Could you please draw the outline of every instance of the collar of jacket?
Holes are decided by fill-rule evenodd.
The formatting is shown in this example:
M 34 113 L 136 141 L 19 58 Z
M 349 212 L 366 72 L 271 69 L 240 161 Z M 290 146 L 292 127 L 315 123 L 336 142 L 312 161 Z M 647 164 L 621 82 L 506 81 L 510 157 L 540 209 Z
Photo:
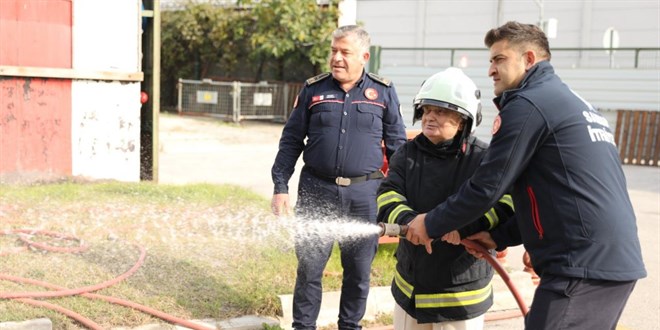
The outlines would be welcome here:
M 367 72 L 363 69 L 361 76 L 358 81 L 354 84 L 354 87 L 357 87 L 361 89 L 365 79 L 366 73 Z M 333 80 L 336 85 L 341 89 L 341 83 L 333 77 L 332 78 Z
M 514 96 L 518 92 L 526 87 L 529 83 L 537 80 L 538 78 L 547 74 L 554 74 L 554 69 L 548 60 L 544 60 L 537 63 L 525 73 L 525 75 L 523 79 L 518 87 L 514 89 L 506 90 L 499 96 L 494 98 L 493 101 L 498 111 L 503 107 L 507 100 Z
M 456 139 L 447 140 L 436 144 L 432 143 L 424 134 L 419 134 L 413 140 L 415 144 L 421 151 L 431 155 L 432 156 L 443 159 L 450 157 L 454 157 L 457 155 L 459 146 Z

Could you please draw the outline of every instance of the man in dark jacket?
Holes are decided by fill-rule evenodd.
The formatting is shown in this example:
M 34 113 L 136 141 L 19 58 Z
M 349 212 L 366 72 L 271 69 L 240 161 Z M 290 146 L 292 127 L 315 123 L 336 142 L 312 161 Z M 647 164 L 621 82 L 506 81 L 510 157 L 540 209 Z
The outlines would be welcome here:
M 510 22 L 488 32 L 484 40 L 491 54 L 489 74 L 494 80 L 495 103 L 499 110 L 492 129 L 493 138 L 480 166 L 470 180 L 463 184 L 457 193 L 427 213 L 417 216 L 411 223 L 406 237 L 413 243 L 426 245 L 427 250 L 431 250 L 430 240 L 465 225 L 465 221 L 481 214 L 497 201 L 500 195 L 511 187 L 517 218 L 490 233 L 482 232 L 470 237 L 488 247 L 500 249 L 523 243 L 531 258 L 532 264 L 541 279 L 525 322 L 527 329 L 614 329 L 637 280 L 646 276 L 637 232 L 636 221 L 613 136 L 606 119 L 588 103 L 567 87 L 555 73 L 549 61 L 551 56 L 546 36 L 537 26 Z
M 383 177 L 381 170 L 383 163 L 383 141 L 388 159 L 406 139 L 399 101 L 393 84 L 388 80 L 365 71 L 364 66 L 369 59 L 370 37 L 360 26 L 350 25 L 337 28 L 332 36 L 330 63 L 331 72 L 308 79 L 295 102 L 293 111 L 283 130 L 277 155 L 272 170 L 274 189 L 272 208 L 274 214 L 283 215 L 289 212 L 288 182 L 294 171 L 297 160 L 302 152 L 305 165 L 300 173 L 296 219 L 304 228 L 325 221 L 348 220 L 376 224 L 376 191 Z M 310 235 L 300 234 L 296 241 L 296 254 L 299 259 L 293 301 L 293 329 L 315 329 L 321 305 L 323 271 L 332 252 L 334 241 Z M 371 265 L 377 249 L 378 238 L 376 234 L 367 237 L 339 240 L 343 273 L 338 329 L 361 329 L 360 322 L 365 312 L 369 288 Z
M 457 68 L 449 68 L 428 78 L 423 84 L 414 101 L 414 121 L 422 119 L 422 133 L 398 149 L 389 162 L 388 176 L 382 182 L 378 191 L 378 222 L 406 225 L 419 213 L 427 212 L 457 191 L 461 184 L 473 174 L 486 150 L 487 144 L 472 135 L 480 119 L 480 93 L 473 81 Z M 427 254 L 422 246 L 417 246 L 401 239 L 396 252 L 397 266 L 391 289 L 396 302 L 394 317 L 394 328 L 410 330 L 449 328 L 453 329 L 478 330 L 483 328 L 485 312 L 492 306 L 493 300 L 491 282 L 493 271 L 487 263 L 470 255 L 464 248 L 438 240 L 433 243 L 433 254 Z M 493 228 L 513 214 L 513 204 L 509 195 L 505 195 L 497 205 L 478 220 L 461 229 L 460 236 L 465 237 L 470 234 Z

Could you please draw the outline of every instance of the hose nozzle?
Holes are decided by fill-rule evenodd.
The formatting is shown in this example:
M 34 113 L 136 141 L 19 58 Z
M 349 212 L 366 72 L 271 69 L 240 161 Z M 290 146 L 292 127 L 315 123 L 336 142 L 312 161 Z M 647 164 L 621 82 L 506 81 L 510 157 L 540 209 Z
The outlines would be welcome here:
M 379 223 L 377 224 L 381 227 L 380 229 L 379 236 L 387 236 L 391 237 L 404 236 L 406 235 L 408 229 L 408 225 L 404 225 L 385 223 Z

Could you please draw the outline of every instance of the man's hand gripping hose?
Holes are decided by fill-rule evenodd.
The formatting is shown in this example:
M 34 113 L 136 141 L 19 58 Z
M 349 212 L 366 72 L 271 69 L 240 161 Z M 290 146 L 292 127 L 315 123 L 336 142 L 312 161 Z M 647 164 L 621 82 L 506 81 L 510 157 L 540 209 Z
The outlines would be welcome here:
M 514 285 L 506 270 L 503 267 L 489 251 L 477 242 L 465 239 L 461 240 L 461 244 L 466 247 L 477 251 L 483 255 L 488 263 L 494 268 L 503 280 L 514 297 L 523 315 L 527 315 L 528 309 L 522 297 Z M 382 236 L 393 236 L 405 237 L 408 227 L 405 225 L 378 223 L 381 228 L 379 235 Z

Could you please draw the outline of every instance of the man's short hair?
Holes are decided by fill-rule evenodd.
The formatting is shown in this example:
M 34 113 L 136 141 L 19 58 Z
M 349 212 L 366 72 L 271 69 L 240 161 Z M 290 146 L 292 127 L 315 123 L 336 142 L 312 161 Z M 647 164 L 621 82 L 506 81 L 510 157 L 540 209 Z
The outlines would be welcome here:
M 349 35 L 354 34 L 358 43 L 360 47 L 363 51 L 368 52 L 370 45 L 370 37 L 368 33 L 365 29 L 360 26 L 356 25 L 347 25 L 337 28 L 332 34 L 332 38 L 336 40 L 337 39 L 345 38 Z
M 535 49 L 540 57 L 550 60 L 551 56 L 548 39 L 543 31 L 535 25 L 529 24 L 524 24 L 514 21 L 510 21 L 499 27 L 492 29 L 486 33 L 484 41 L 485 45 L 489 48 L 495 43 L 502 40 L 506 40 L 513 46 L 532 45 Z

